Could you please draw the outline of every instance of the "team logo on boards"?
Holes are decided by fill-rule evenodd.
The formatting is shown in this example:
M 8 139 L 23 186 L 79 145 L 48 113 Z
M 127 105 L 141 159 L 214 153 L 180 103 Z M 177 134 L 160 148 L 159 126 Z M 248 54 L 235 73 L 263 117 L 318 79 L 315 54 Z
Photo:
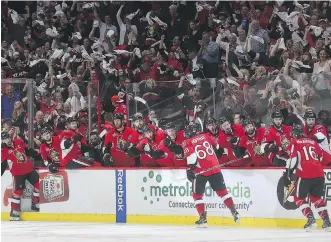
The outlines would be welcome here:
M 294 201 L 294 196 L 296 192 L 296 182 L 297 178 L 294 174 L 291 178 L 291 182 L 292 182 L 289 188 L 285 188 L 284 185 L 284 178 L 283 176 L 279 179 L 277 187 L 277 197 L 279 202 L 281 206 L 287 210 L 294 210 L 298 208 Z M 324 195 L 324 199 L 326 202 L 331 201 L 331 172 L 325 172 L 325 178 Z

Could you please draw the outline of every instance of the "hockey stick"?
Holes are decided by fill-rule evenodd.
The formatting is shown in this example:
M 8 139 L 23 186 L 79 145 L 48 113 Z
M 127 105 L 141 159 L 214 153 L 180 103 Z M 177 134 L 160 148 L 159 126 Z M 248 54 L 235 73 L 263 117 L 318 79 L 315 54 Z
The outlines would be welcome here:
M 138 96 L 135 96 L 134 99 L 135 100 L 138 102 L 142 103 L 143 104 L 147 107 L 148 113 L 150 110 L 148 103 L 142 98 Z
M 231 160 L 227 162 L 217 165 L 201 171 L 197 173 L 195 173 L 196 176 L 213 170 L 219 168 L 226 166 L 239 161 L 245 159 L 249 157 L 248 153 L 247 155 L 244 156 L 233 160 Z M 177 178 L 177 180 L 185 180 L 188 178 L 186 177 L 181 177 Z

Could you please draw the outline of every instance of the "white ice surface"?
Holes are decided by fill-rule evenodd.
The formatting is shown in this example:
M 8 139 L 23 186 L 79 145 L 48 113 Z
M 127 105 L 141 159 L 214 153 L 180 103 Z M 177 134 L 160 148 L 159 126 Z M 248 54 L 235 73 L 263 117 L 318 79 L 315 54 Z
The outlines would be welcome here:
M 308 233 L 302 230 L 296 229 L 265 229 L 226 227 L 210 227 L 206 229 L 198 229 L 192 226 L 174 226 L 140 225 L 121 225 L 102 223 L 71 223 L 49 222 L 1 222 L 1 237 L 3 242 L 63 242 L 70 241 L 77 242 L 105 242 L 125 242 L 129 241 L 140 242 L 214 242 L 218 241 L 227 242 L 227 241 L 264 242 L 331 242 L 331 234 L 320 230 Z

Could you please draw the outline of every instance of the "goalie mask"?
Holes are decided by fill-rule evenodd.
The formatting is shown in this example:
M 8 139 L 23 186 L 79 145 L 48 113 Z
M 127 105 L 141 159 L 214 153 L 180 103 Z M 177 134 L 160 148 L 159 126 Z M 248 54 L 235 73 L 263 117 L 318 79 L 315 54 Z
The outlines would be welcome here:
M 313 129 L 314 125 L 315 127 L 316 121 L 316 114 L 311 110 L 307 110 L 304 115 L 304 119 L 306 124 L 309 129 Z
M 2 146 L 13 147 L 14 147 L 14 145 L 13 141 L 8 132 L 2 132 L 1 135 L 1 142 Z
M 169 137 L 173 140 L 175 140 L 177 135 L 176 134 L 176 128 L 174 124 L 172 123 L 168 123 L 165 127 L 165 131 Z

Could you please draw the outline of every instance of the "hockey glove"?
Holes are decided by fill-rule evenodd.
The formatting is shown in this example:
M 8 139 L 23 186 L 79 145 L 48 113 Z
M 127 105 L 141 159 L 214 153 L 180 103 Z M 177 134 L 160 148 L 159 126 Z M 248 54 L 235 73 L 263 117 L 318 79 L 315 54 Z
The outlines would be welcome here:
M 108 167 L 113 166 L 111 165 L 115 162 L 114 161 L 112 157 L 109 153 L 105 154 L 103 157 L 103 161 L 104 167 Z
M 77 142 L 81 142 L 83 136 L 80 134 L 75 134 L 73 138 L 75 143 Z
M 229 140 L 229 142 L 233 145 L 237 145 L 239 142 L 239 138 L 237 137 L 231 137 Z
M 187 179 L 191 182 L 193 182 L 194 179 L 196 179 L 196 177 L 194 173 L 194 167 L 190 166 L 187 170 Z
M 59 170 L 58 165 L 54 164 L 50 164 L 48 167 L 48 170 L 52 173 L 57 173 Z
M 129 143 L 124 140 L 118 140 L 118 149 L 123 151 L 125 152 L 129 149 L 130 145 L 130 143 Z
M 265 152 L 266 154 L 271 153 L 277 153 L 279 151 L 279 147 L 278 146 L 274 144 L 271 144 L 267 146 L 265 150 Z
M 170 147 L 174 146 L 173 145 L 173 143 L 170 137 L 166 137 L 164 140 L 164 145 L 169 148 Z

